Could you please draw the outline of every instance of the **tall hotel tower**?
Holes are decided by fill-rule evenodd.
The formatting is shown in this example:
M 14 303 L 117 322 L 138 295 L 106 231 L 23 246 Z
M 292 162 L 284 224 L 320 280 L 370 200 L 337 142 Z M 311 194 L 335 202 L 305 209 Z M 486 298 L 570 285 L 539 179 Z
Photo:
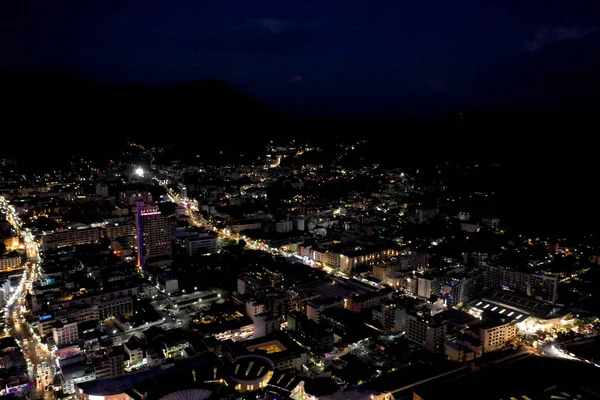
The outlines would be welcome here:
M 155 206 L 145 205 L 143 200 L 137 200 L 135 214 L 137 242 L 137 252 L 138 256 L 137 263 L 138 266 L 144 266 L 147 260 L 155 257 L 166 256 L 171 256 L 172 252 L 172 248 L 170 226 L 168 220 L 162 216 L 160 211 Z

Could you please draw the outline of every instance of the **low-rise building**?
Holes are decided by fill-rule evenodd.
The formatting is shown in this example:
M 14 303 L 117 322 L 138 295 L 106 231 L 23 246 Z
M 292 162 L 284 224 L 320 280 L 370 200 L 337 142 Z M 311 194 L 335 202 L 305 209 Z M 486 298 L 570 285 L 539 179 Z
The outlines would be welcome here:
M 4 271 L 16 269 L 21 267 L 23 262 L 21 257 L 20 255 L 17 255 L 13 256 L 8 256 L 0 257 L 0 271 Z
M 216 252 L 218 249 L 218 242 L 217 237 L 211 235 L 208 233 L 184 239 L 184 245 L 189 256 L 194 256 L 200 254 L 207 254 Z
M 380 305 L 384 301 L 390 299 L 394 291 L 393 289 L 389 288 L 385 288 L 381 290 L 374 292 L 370 292 L 346 297 L 344 300 L 344 308 L 352 311 L 358 313 L 365 309 L 375 307 Z

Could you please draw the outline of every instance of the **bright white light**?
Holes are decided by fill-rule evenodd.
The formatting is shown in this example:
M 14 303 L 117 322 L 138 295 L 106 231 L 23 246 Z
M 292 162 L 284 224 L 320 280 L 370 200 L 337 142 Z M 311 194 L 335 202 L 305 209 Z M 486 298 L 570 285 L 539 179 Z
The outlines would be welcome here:
M 137 168 L 136 168 L 134 172 L 136 172 L 134 173 L 140 177 L 143 177 L 145 172 L 143 169 L 144 168 L 139 167 Z

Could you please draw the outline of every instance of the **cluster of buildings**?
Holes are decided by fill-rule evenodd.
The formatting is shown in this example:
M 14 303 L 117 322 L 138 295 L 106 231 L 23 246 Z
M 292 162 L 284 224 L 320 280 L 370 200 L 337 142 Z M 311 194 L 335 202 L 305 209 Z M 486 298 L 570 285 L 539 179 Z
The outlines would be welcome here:
M 6 224 L 4 244 L 18 259 L 0 258 L 3 304 L 22 286 L 22 276 L 26 276 L 24 324 L 51 360 L 56 372 L 51 389 L 56 395 L 91 400 L 291 398 L 297 400 L 349 398 L 391 400 L 390 388 L 377 387 L 377 381 L 416 364 L 466 367 L 483 358 L 523 347 L 518 335 L 557 328 L 573 318 L 572 309 L 560 303 L 559 284 L 579 273 L 556 270 L 554 260 L 574 253 L 583 263 L 594 252 L 512 234 L 494 216 L 475 217 L 451 205 L 455 201 L 444 182 L 421 179 L 417 171 L 382 170 L 377 164 L 349 170 L 340 165 L 297 164 L 292 161 L 318 147 L 272 146 L 264 162 L 249 166 L 186 166 L 179 162 L 148 167 L 113 165 L 103 171 L 89 165 L 84 168 L 94 185 L 91 193 L 72 175 L 34 186 L 8 185 L 0 189 L 32 233 L 40 252 L 39 272 L 19 274 L 30 253 Z M 5 370 L 14 367 L 17 386 L 27 382 L 27 368 L 21 369 L 7 344 L 2 350 Z M 358 178 L 379 182 L 356 192 Z M 228 240 L 262 252 L 258 255 L 224 243 Z M 325 381 L 337 388 L 329 393 L 315 383 Z M 372 386 L 367 392 L 352 388 Z M 152 150 L 141 150 L 146 157 Z

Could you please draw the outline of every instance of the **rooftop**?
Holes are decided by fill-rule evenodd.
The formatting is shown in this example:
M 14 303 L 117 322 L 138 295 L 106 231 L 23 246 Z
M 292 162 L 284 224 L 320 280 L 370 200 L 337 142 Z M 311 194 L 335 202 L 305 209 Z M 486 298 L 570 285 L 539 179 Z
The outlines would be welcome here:
M 277 331 L 265 337 L 257 338 L 245 341 L 239 346 L 245 346 L 244 351 L 245 349 L 246 354 L 261 350 L 266 350 L 265 353 L 266 357 L 272 360 L 279 359 L 284 359 L 291 356 L 306 353 L 306 350 L 296 343 L 284 333 L 279 331 Z M 268 350 L 273 348 L 274 344 L 282 351 L 269 352 Z
M 175 360 L 172 364 L 167 364 L 160 367 L 155 367 L 142 371 L 119 376 L 78 383 L 77 387 L 85 393 L 89 395 L 100 396 L 107 396 L 120 394 L 131 390 L 139 385 L 147 386 L 162 380 L 166 377 L 169 381 L 173 381 L 177 377 L 182 379 L 186 378 L 191 381 L 200 381 L 221 379 L 223 373 L 222 368 L 222 364 L 216 355 L 210 353 L 206 355 L 179 360 Z M 176 390 L 175 385 L 171 385 L 170 390 Z M 218 368 L 216 374 L 214 372 L 214 367 Z M 191 371 L 196 371 L 193 375 Z
M 260 350 L 264 351 L 268 354 L 270 354 L 280 352 L 287 350 L 279 341 L 274 340 L 274 341 L 269 342 L 260 344 L 253 346 L 248 346 L 246 349 L 249 351 Z
M 347 296 L 347 298 L 353 302 L 364 302 L 373 298 L 375 298 L 385 296 L 389 296 L 392 292 L 393 294 L 394 290 L 390 288 L 385 288 L 375 292 L 369 292 L 365 293 L 357 294 L 353 296 Z
M 489 316 L 493 316 L 494 314 L 498 317 L 506 318 L 520 322 L 526 320 L 531 314 L 508 307 L 499 302 L 494 302 L 483 299 L 478 299 L 471 303 L 470 307 L 476 310 Z
M 500 364 L 493 368 L 442 377 L 418 386 L 393 394 L 396 399 L 413 398 L 413 392 L 427 400 L 448 399 L 448 394 L 459 388 L 469 388 L 461 392 L 461 399 L 509 399 L 513 398 L 523 400 L 528 398 L 532 399 L 551 398 L 549 391 L 552 387 L 566 383 L 577 387 L 577 393 L 583 394 L 583 398 L 596 398 L 596 396 L 588 397 L 584 394 L 598 393 L 599 385 L 600 371 L 595 367 L 578 362 L 542 357 L 529 356 L 516 360 Z
M 256 355 L 249 355 L 238 358 L 231 368 L 233 368 L 231 376 L 237 381 L 252 380 L 260 379 L 274 370 L 273 363 L 268 358 Z
M 273 376 L 269 382 L 269 387 L 277 389 L 282 389 L 285 391 L 290 391 L 294 389 L 298 384 L 298 383 L 302 381 L 298 376 L 288 373 L 280 371 L 275 371 Z
M 465 312 L 455 309 L 449 309 L 438 314 L 437 313 L 438 318 L 441 318 L 447 321 L 451 324 L 457 326 L 470 325 L 477 321 L 475 317 Z
M 521 309 L 528 312 L 531 314 L 535 312 L 540 311 L 545 305 L 545 303 L 537 300 L 520 295 L 505 291 L 496 291 L 487 296 L 486 296 L 489 300 L 503 303 L 516 309 Z
M 211 390 L 203 389 L 189 389 L 187 390 L 175 391 L 161 398 L 161 400 L 202 400 L 207 399 L 211 397 L 213 393 Z
M 319 298 L 312 300 L 307 303 L 316 307 L 329 305 L 333 303 L 339 302 L 341 299 L 338 297 L 326 297 L 322 298 Z
M 317 282 L 309 286 L 309 288 L 315 290 L 322 298 L 331 297 L 344 297 L 351 294 L 353 291 L 352 289 L 344 285 L 334 281 L 335 282 Z

